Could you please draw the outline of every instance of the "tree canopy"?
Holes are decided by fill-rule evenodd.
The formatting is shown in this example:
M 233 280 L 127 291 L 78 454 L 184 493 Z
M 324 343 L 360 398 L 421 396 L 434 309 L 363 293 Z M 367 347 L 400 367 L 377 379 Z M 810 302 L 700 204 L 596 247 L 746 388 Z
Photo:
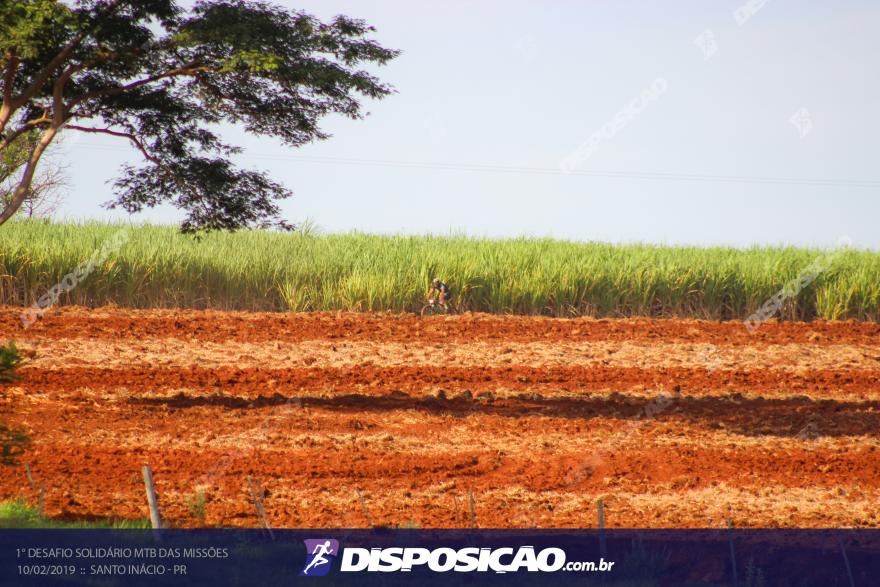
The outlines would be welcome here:
M 37 133 L 15 189 L 0 212 L 0 225 L 11 217 L 24 201 L 42 155 L 61 132 L 97 133 L 129 141 L 144 158 L 141 164 L 124 166 L 114 184 L 114 198 L 107 206 L 134 213 L 167 201 L 186 212 L 183 231 L 270 227 L 291 228 L 280 216 L 278 201 L 291 193 L 262 172 L 238 168 L 231 159 L 241 150 L 222 141 L 218 130 L 221 124 L 235 124 L 251 134 L 272 136 L 294 148 L 329 136 L 318 127 L 322 117 L 334 113 L 353 118 L 363 117 L 360 98 L 382 99 L 394 90 L 362 67 L 372 64 L 385 64 L 399 53 L 368 38 L 374 29 L 363 21 L 340 15 L 325 23 L 304 12 L 288 10 L 265 2 L 241 0 L 199 0 L 186 10 L 173 0 L 0 0 L 0 89 L 0 154 Z

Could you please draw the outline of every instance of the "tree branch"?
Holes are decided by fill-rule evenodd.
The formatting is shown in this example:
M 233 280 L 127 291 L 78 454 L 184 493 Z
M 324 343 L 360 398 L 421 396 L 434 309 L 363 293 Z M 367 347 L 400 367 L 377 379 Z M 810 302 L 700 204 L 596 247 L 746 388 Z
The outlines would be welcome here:
M 158 158 L 150 154 L 141 141 L 134 134 L 105 128 L 86 127 L 68 124 L 66 128 L 82 132 L 98 134 L 103 134 L 127 139 L 132 142 L 144 157 L 144 158 L 169 174 L 181 189 L 187 191 L 197 199 L 197 195 L 180 176 L 170 169 Z
M 62 126 L 67 117 L 67 112 L 70 110 L 65 106 L 63 97 L 64 89 L 67 83 L 74 74 L 88 67 L 97 60 L 93 60 L 89 62 L 68 66 L 55 83 L 53 89 L 53 123 L 58 127 Z
M 184 66 L 132 82 L 127 85 L 104 88 L 90 92 L 72 100 L 68 104 L 66 110 L 70 111 L 78 105 L 83 102 L 96 97 L 117 95 L 166 78 L 187 75 L 195 75 L 197 72 L 210 70 L 206 67 L 198 67 L 198 62 L 192 62 Z
M 23 105 L 37 93 L 51 76 L 66 60 L 79 44 L 85 36 L 85 32 L 79 32 L 52 60 L 51 62 L 40 71 L 32 82 L 12 103 L 13 109 L 17 109 Z
M 10 103 L 12 98 L 12 87 L 18 65 L 20 61 L 16 52 L 15 49 L 11 49 L 6 52 L 5 57 L 7 64 L 4 76 L 3 102 L 4 106 Z
M 145 158 L 155 164 L 164 167 L 161 161 L 149 153 L 143 143 L 134 134 L 105 128 L 86 127 L 68 124 L 65 128 L 87 133 L 100 134 L 104 134 L 121 138 L 125 138 L 132 142 Z
M 12 94 L 15 75 L 20 61 L 15 49 L 11 49 L 6 52 L 5 57 L 7 64 L 3 80 L 4 80 L 2 104 L 0 107 L 0 134 L 4 131 L 7 124 L 13 113 L 12 102 Z
M 65 107 L 63 96 L 64 82 L 64 74 L 54 83 L 53 88 L 52 108 L 53 112 L 53 124 L 59 128 L 64 123 Z
M 7 137 L 0 141 L 0 151 L 2 151 L 6 148 L 22 135 L 42 124 L 50 122 L 48 118 L 44 117 L 42 118 L 27 122 L 26 124 L 15 131 Z

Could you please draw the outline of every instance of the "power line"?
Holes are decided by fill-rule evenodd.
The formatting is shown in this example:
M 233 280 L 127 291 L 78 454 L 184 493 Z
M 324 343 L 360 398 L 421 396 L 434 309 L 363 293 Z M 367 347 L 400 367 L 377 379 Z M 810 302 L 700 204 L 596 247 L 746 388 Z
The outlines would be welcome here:
M 622 179 L 673 181 L 696 181 L 718 183 L 740 183 L 774 185 L 793 185 L 862 188 L 880 188 L 880 180 L 853 180 L 814 178 L 802 178 L 705 174 L 625 171 L 594 171 L 576 170 L 566 173 L 559 169 L 541 167 L 519 166 L 478 163 L 457 163 L 393 160 L 316 156 L 285 156 L 265 154 L 253 154 L 243 153 L 242 157 L 251 159 L 280 161 L 296 163 L 312 163 L 338 165 L 352 165 L 380 167 L 498 173 L 512 173 L 538 175 L 565 175 Z M 119 150 L 109 146 L 79 142 L 77 146 L 97 150 L 114 151 Z

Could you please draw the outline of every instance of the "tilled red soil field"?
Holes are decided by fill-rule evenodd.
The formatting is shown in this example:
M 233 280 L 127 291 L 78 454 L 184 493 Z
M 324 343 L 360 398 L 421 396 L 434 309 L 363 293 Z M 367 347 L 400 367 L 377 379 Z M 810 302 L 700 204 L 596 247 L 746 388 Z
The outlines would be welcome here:
M 752 334 L 740 323 L 684 320 L 574 320 L 476 315 L 427 318 L 370 314 L 274 314 L 67 308 L 52 312 L 26 330 L 19 323 L 20 308 L 0 309 L 0 340 L 15 339 L 30 359 L 17 382 L 0 386 L 0 422 L 27 433 L 32 442 L 17 465 L 0 467 L 0 498 L 37 500 L 23 466 L 29 462 L 36 483 L 45 483 L 47 515 L 66 518 L 146 518 L 141 465 L 152 465 L 163 513 L 173 526 L 258 525 L 248 491 L 248 476 L 262 481 L 267 518 L 274 526 L 323 527 L 401 526 L 456 527 L 469 525 L 469 492 L 473 494 L 478 527 L 594 527 L 596 499 L 604 499 L 607 525 L 614 527 L 721 527 L 729 517 L 737 527 L 878 527 L 880 516 L 880 325 L 861 323 L 768 323 Z M 192 505 L 205 495 L 204 516 Z

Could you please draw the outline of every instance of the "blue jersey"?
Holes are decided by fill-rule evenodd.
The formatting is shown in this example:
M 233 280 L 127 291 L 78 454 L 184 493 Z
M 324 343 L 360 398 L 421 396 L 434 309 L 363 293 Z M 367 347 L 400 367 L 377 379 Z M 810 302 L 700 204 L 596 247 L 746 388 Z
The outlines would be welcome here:
M 433 283 L 430 290 L 430 294 L 432 294 L 436 291 L 443 294 L 446 298 L 450 297 L 451 293 L 449 289 L 446 284 L 441 282 L 438 286 L 434 286 Z

